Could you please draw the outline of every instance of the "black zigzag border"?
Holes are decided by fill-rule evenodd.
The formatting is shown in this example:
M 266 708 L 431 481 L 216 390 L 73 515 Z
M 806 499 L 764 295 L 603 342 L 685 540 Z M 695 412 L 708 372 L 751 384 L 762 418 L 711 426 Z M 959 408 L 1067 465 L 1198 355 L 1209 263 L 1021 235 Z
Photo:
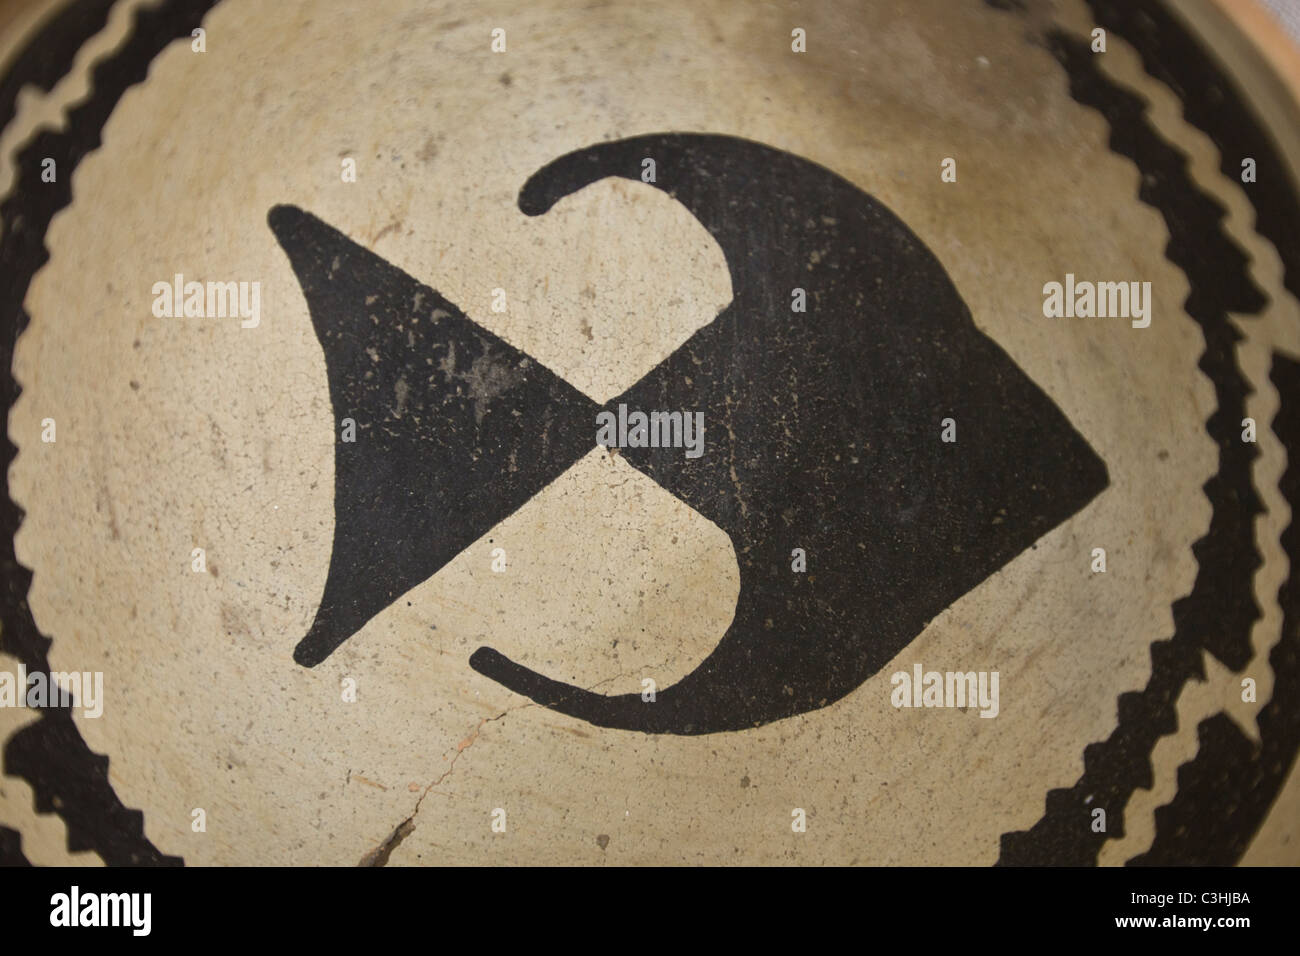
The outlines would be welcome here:
M 1107 740 L 1084 748 L 1085 771 L 1073 788 L 1048 792 L 1045 816 L 1028 831 L 1003 834 L 1000 865 L 1095 865 L 1104 841 L 1124 834 L 1122 812 L 1136 788 L 1152 786 L 1151 755 L 1159 738 L 1177 730 L 1176 700 L 1189 679 L 1205 679 L 1201 653 L 1207 651 L 1236 673 L 1251 660 L 1250 632 L 1259 615 L 1251 583 L 1261 560 L 1254 541 L 1253 518 L 1264 510 L 1252 483 L 1251 465 L 1258 452 L 1237 435 L 1250 385 L 1236 363 L 1234 345 L 1240 338 L 1226 313 L 1256 314 L 1268 300 L 1249 278 L 1246 255 L 1222 231 L 1223 208 L 1191 180 L 1186 156 L 1163 139 L 1146 118 L 1144 101 L 1105 78 L 1088 43 L 1055 29 L 1044 38 L 1047 46 L 1066 72 L 1073 99 L 1102 113 L 1111 127 L 1110 149 L 1136 163 L 1143 176 L 1138 198 L 1162 213 L 1171 237 L 1165 256 L 1186 274 L 1191 290 L 1184 308 L 1202 330 L 1206 344 L 1199 366 L 1213 384 L 1219 405 L 1205 425 L 1219 449 L 1219 471 L 1203 488 L 1214 509 L 1209 530 L 1193 547 L 1199 570 L 1191 593 L 1173 604 L 1175 635 L 1151 645 L 1152 674 L 1144 690 L 1119 696 L 1117 727 Z M 1292 525 L 1282 540 L 1291 565 L 1290 578 L 1279 595 L 1287 622 L 1271 658 L 1276 680 L 1274 696 L 1259 719 L 1263 743 L 1258 752 L 1225 715 L 1201 723 L 1198 757 L 1178 770 L 1179 788 L 1173 803 L 1156 811 L 1157 833 L 1151 849 L 1130 864 L 1238 863 L 1277 795 L 1300 746 L 1300 708 L 1294 695 L 1300 603 L 1300 543 Z M 1181 98 L 1186 120 L 1203 129 L 1220 148 L 1224 173 L 1235 179 L 1240 156 L 1256 157 L 1262 187 L 1247 194 L 1258 212 L 1257 229 L 1278 247 L 1292 292 L 1300 276 L 1300 248 L 1293 230 L 1298 202 L 1280 158 L 1234 85 L 1180 23 L 1153 0 L 1090 0 L 1097 22 L 1135 46 L 1149 73 Z M 1286 359 L 1274 354 L 1274 378 L 1283 400 L 1274 431 L 1291 453 L 1300 455 L 1293 403 L 1298 398 Z M 1108 809 L 1112 832 L 1095 834 L 1089 826 L 1093 807 Z M 1294 507 L 1295 477 L 1281 489 Z
M 40 131 L 17 156 L 14 189 L 0 208 L 4 231 L 0 244 L 0 263 L 11 280 L 0 286 L 0 394 L 6 418 L 21 390 L 12 374 L 13 350 L 30 319 L 22 306 L 32 279 L 49 257 L 44 238 L 53 215 L 71 202 L 71 174 L 82 158 L 100 146 L 103 126 L 127 89 L 143 80 L 154 57 L 173 40 L 188 36 L 216 0 L 172 0 L 157 7 L 139 9 L 123 46 L 93 67 L 90 96 L 68 112 L 65 132 Z M 180 864 L 181 859 L 162 855 L 143 834 L 143 813 L 123 806 L 108 779 L 108 757 L 90 752 L 67 709 L 45 708 L 37 721 L 17 731 L 3 747 L 3 772 L 26 779 L 35 791 L 37 812 L 57 812 L 67 825 L 69 851 L 95 850 L 109 865 Z M 6 434 L 0 445 L 0 468 L 4 493 L 0 498 L 0 648 L 18 658 L 30 671 L 47 671 L 50 640 L 39 632 L 26 601 L 32 573 L 16 561 L 13 542 L 24 513 L 9 495 L 8 472 L 18 451 Z M 64 13 L 47 22 L 16 61 L 0 89 L 16 91 L 28 82 L 51 88 L 50 65 L 40 55 L 48 47 L 66 72 L 81 45 L 99 26 L 100 0 L 83 0 L 73 14 Z M 41 182 L 41 160 L 53 156 L 60 174 L 56 183 Z

